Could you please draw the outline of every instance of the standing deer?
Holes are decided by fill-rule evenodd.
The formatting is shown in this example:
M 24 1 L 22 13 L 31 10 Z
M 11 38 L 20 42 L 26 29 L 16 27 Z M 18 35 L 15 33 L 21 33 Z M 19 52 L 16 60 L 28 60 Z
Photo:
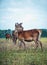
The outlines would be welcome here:
M 37 29 L 25 30 L 23 30 L 23 28 L 22 23 L 17 23 L 16 25 L 15 23 L 15 28 L 14 35 L 16 38 L 16 40 L 15 41 L 18 39 L 22 42 L 21 43 L 25 44 L 24 45 L 25 48 L 26 46 L 24 41 L 30 42 L 28 41 L 34 41 L 36 46 L 36 50 L 38 46 L 39 43 L 42 50 L 42 44 L 40 40 L 40 39 L 42 32 L 41 30 Z M 17 42 L 15 42 L 15 43 L 16 43 Z

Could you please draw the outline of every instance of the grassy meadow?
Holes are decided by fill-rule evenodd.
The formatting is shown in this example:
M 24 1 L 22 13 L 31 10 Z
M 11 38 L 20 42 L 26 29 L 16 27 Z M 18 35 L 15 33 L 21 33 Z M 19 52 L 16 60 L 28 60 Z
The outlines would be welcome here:
M 23 44 L 21 48 L 19 48 L 19 44 L 17 42 L 16 46 L 12 41 L 13 40 L 7 40 L 4 38 L 1 39 L 0 37 L 0 65 L 47 65 L 47 38 L 41 38 L 41 40 L 43 47 L 43 53 L 40 48 L 40 45 L 36 51 L 35 50 L 33 46 L 35 46 L 31 44 L 31 46 L 29 42 L 27 43 L 26 41 L 26 45 L 27 47 L 28 48 L 24 49 Z M 33 42 L 32 41 L 32 43 L 33 43 Z

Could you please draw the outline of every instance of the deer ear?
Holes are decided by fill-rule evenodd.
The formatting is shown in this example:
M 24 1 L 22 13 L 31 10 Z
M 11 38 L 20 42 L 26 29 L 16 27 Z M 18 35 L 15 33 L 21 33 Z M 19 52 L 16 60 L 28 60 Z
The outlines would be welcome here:
M 19 24 L 22 25 L 22 23 Z
M 15 23 L 15 26 L 19 25 L 17 24 L 19 23 Z

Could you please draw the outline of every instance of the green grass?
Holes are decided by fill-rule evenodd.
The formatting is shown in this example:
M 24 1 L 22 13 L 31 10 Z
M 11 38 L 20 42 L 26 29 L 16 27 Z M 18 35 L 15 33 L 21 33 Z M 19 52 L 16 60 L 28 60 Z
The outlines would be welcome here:
M 14 47 L 12 43 L 11 42 L 13 41 L 9 42 L 11 41 L 7 41 L 4 39 L 0 39 L 0 43 L 2 42 L 3 43 L 4 41 L 4 44 L 0 44 L 0 61 L 0 65 L 47 65 L 47 46 L 45 48 L 45 43 L 47 45 L 46 42 L 47 44 L 47 38 L 41 38 L 41 40 L 43 43 L 44 48 L 43 49 L 43 53 L 39 47 L 36 51 L 33 49 L 25 49 L 27 50 L 19 49 L 17 50 L 15 46 Z M 10 50 L 9 46 L 10 47 L 13 46 Z M 8 49 L 9 47 L 9 51 Z M 3 48 L 3 49 L 2 50 L 2 48 Z
M 47 38 L 41 38 L 41 40 L 43 43 L 47 43 Z

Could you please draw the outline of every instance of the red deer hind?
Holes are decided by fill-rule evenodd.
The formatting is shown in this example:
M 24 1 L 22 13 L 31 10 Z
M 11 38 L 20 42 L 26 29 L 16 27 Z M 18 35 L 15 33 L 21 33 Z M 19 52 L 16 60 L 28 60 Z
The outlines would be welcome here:
M 39 38 L 40 38 L 42 31 L 38 29 L 25 30 L 23 30 L 22 23 L 17 23 L 16 25 L 15 23 L 15 28 L 14 35 L 16 39 L 15 41 L 18 39 L 24 44 L 24 47 L 26 47 L 24 40 L 25 41 L 29 42 L 30 41 L 34 41 L 36 46 L 36 50 L 37 49 L 39 42 L 40 44 L 41 50 L 42 48 L 42 44 Z M 15 43 L 16 43 L 17 42 L 15 42 Z
M 11 39 L 11 34 L 6 33 L 5 35 L 6 39 Z

